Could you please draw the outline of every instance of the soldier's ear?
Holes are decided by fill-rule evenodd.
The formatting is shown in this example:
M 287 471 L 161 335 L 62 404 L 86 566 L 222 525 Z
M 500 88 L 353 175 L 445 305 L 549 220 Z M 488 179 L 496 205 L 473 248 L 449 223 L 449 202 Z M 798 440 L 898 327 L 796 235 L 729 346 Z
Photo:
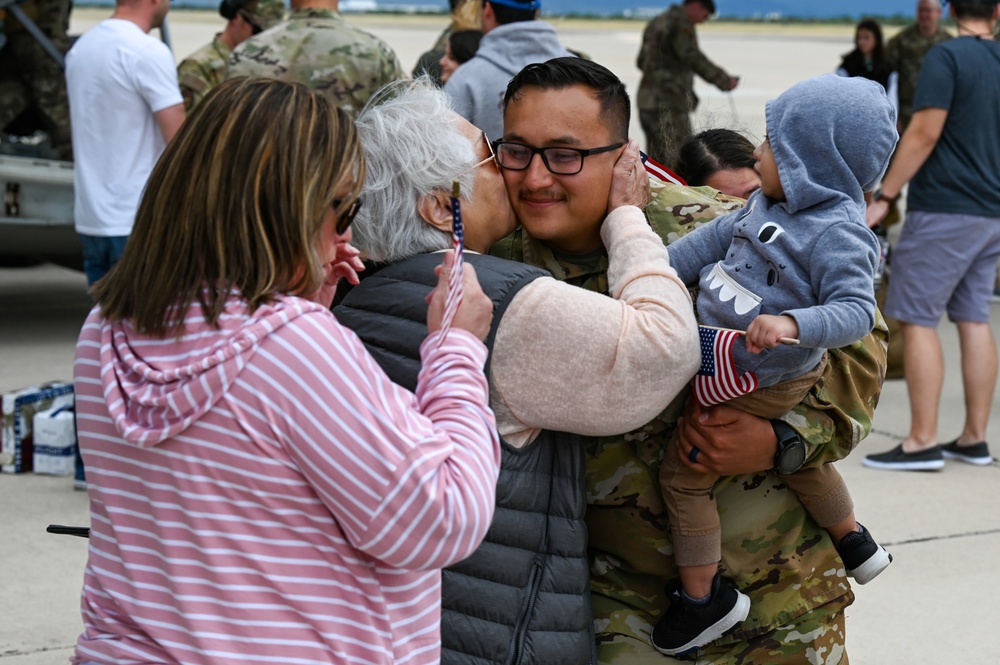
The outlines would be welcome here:
M 418 213 L 425 222 L 437 229 L 444 232 L 451 233 L 452 227 L 452 214 L 450 202 L 450 193 L 443 190 L 436 190 L 432 193 L 424 195 L 418 203 Z

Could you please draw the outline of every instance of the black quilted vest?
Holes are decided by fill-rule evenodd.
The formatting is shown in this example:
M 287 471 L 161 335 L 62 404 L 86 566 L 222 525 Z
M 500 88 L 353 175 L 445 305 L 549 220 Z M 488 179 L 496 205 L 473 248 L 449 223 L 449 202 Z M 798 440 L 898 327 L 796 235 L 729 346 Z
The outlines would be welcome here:
M 577 435 L 545 431 L 531 444 L 519 450 L 502 441 L 502 460 L 496 495 L 496 513 L 484 541 L 472 556 L 444 570 L 442 585 L 442 665 L 584 665 L 596 663 L 587 560 L 587 533 L 585 522 L 584 451 Z M 340 323 L 354 330 L 392 380 L 414 391 L 419 370 L 419 346 L 426 336 L 426 296 L 437 280 L 432 269 L 441 262 L 441 254 L 425 254 L 383 268 L 355 286 L 333 310 Z M 546 273 L 534 267 L 467 252 L 465 260 L 475 266 L 481 286 L 494 303 L 494 320 L 486 345 L 492 350 L 497 327 L 510 301 L 523 286 Z

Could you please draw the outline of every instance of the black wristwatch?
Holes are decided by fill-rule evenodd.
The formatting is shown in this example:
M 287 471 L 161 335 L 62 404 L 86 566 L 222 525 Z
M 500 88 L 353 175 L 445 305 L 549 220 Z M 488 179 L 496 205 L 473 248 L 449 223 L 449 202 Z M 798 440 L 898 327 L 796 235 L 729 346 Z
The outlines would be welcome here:
M 891 205 L 897 200 L 898 196 L 890 197 L 885 195 L 882 187 L 878 187 L 873 193 L 872 197 L 874 202 L 883 201 Z
M 784 421 L 778 420 L 769 420 L 777 439 L 777 448 L 774 463 L 774 470 L 779 475 L 787 475 L 799 470 L 805 461 L 806 451 L 805 445 L 796 431 Z

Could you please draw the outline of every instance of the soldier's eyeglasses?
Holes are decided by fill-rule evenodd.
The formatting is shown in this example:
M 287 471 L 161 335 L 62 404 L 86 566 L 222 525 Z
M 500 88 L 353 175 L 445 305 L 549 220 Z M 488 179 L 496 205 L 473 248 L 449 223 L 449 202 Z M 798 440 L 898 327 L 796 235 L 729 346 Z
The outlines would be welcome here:
M 337 220 L 335 230 L 338 235 L 343 235 L 349 229 L 362 205 L 362 199 L 358 198 L 353 201 L 347 209 L 340 216 Z M 343 199 L 334 199 L 331 207 L 335 210 L 343 205 Z
M 584 159 L 588 156 L 612 151 L 623 146 L 621 142 L 601 147 L 586 149 L 581 149 L 565 147 L 556 147 L 538 148 L 515 142 L 496 140 L 493 144 L 498 164 L 501 168 L 517 171 L 526 170 L 529 166 L 535 154 L 540 154 L 544 164 L 551 173 L 558 175 L 576 175 L 583 169 Z

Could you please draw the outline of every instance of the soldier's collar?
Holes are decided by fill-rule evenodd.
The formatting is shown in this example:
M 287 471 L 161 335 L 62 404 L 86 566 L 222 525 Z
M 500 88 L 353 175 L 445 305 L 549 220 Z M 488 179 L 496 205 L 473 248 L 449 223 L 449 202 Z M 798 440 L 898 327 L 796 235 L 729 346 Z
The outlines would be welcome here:
M 334 11 L 327 9 L 311 7 L 292 9 L 289 17 L 298 19 L 305 18 L 334 18 L 341 19 L 341 15 L 338 11 Z
M 560 254 L 532 237 L 521 229 L 521 237 L 524 261 L 526 263 L 544 268 L 560 281 L 572 280 L 592 275 L 599 275 L 606 272 L 608 267 L 608 258 L 606 250 L 602 248 L 585 254 Z

